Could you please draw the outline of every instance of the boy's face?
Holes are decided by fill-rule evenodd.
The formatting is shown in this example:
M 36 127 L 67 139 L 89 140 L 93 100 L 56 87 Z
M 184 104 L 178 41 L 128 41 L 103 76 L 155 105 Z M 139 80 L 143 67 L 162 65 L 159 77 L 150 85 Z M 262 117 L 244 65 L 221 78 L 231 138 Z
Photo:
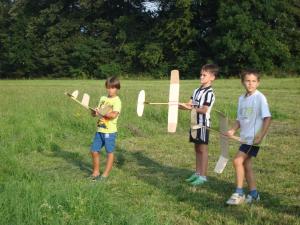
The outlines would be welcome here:
M 251 74 L 247 74 L 244 78 L 243 82 L 242 82 L 248 94 L 253 94 L 259 85 L 259 81 L 258 79 L 255 75 Z
M 114 87 L 108 87 L 106 88 L 107 92 L 107 93 L 109 97 L 113 97 L 117 95 L 117 91 L 118 89 Z
M 200 81 L 203 86 L 207 86 L 212 85 L 210 84 L 214 81 L 215 77 L 214 74 L 208 71 L 202 70 L 201 69 L 200 77 Z

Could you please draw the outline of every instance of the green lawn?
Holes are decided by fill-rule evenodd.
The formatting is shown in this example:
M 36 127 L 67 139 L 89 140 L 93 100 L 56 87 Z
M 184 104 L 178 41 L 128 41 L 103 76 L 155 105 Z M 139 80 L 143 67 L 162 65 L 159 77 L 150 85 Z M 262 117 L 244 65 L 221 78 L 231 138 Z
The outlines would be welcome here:
M 91 106 L 96 105 L 100 96 L 105 94 L 104 81 L 59 81 L 0 81 L 0 212 L 0 225 L 31 224 L 115 224 L 252 224 L 300 224 L 300 137 L 300 79 L 295 78 L 283 79 L 262 79 L 260 90 L 267 96 L 273 116 L 272 126 L 258 157 L 254 162 L 257 181 L 262 200 L 259 204 L 236 207 L 226 207 L 225 202 L 234 189 L 234 171 L 230 161 L 222 175 L 214 174 L 213 169 L 219 156 L 219 140 L 217 135 L 212 134 L 209 152 L 209 181 L 205 186 L 194 188 L 185 183 L 184 179 L 192 173 L 194 168 L 194 158 L 193 145 L 188 142 L 189 113 L 185 111 L 180 112 L 177 133 L 167 134 L 167 106 L 145 106 L 144 117 L 140 118 L 136 116 L 136 101 L 139 90 L 145 89 L 147 101 L 168 101 L 169 81 L 121 81 L 122 88 L 120 92 L 123 107 L 119 122 L 119 131 L 114 168 L 106 183 L 92 182 L 87 178 L 91 172 L 91 161 L 89 153 L 89 147 L 94 134 L 96 121 L 89 113 L 66 97 L 63 92 L 78 89 L 81 93 L 86 92 L 91 95 Z M 238 97 L 244 90 L 237 79 L 215 81 L 216 102 L 214 108 L 223 111 L 234 121 Z M 180 101 L 187 101 L 199 82 L 190 80 L 181 81 L 180 92 Z M 233 157 L 238 147 L 238 143 L 231 143 L 230 155 Z M 217 116 L 212 112 L 213 128 L 218 129 Z M 105 154 L 101 159 L 104 167 Z

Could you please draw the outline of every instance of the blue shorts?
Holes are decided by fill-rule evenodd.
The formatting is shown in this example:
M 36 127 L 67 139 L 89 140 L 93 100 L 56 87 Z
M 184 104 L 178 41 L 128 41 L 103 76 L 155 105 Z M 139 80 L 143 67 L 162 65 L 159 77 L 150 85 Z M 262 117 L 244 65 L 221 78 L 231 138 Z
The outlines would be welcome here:
M 257 156 L 259 150 L 259 146 L 255 146 L 244 144 L 242 144 L 239 149 L 239 151 L 243 152 L 248 155 L 255 157 Z
M 93 152 L 100 152 L 104 145 L 107 153 L 111 153 L 114 151 L 115 147 L 115 142 L 117 135 L 117 133 L 106 133 L 96 132 L 92 145 L 90 150 Z

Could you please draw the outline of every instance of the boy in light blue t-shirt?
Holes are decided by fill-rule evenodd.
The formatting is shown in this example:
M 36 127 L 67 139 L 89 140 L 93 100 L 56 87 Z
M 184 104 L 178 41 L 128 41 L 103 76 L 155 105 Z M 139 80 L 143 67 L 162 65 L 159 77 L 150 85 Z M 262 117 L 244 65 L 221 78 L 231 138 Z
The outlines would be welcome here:
M 227 133 L 228 137 L 235 134 L 236 130 L 240 129 L 240 135 L 241 141 L 246 143 L 240 146 L 239 151 L 234 158 L 233 162 L 236 172 L 236 189 L 235 191 L 226 203 L 230 205 L 238 205 L 244 203 L 251 203 L 254 201 L 259 201 L 260 199 L 259 193 L 257 192 L 253 169 L 252 168 L 252 157 L 256 157 L 258 153 L 260 144 L 266 134 L 271 122 L 271 116 L 266 98 L 257 88 L 260 82 L 260 78 L 259 73 L 253 70 L 243 71 L 241 78 L 241 82 L 247 92 L 239 97 L 237 117 L 236 123 Z M 246 199 L 243 189 L 243 182 L 245 177 L 250 191 Z

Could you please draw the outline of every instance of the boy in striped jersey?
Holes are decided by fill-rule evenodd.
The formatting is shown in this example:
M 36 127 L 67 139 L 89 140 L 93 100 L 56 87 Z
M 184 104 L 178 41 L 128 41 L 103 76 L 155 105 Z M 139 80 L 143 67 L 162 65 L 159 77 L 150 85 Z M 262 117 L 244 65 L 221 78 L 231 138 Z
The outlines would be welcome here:
M 232 128 L 226 132 L 228 136 L 233 135 L 240 128 L 240 139 L 246 143 L 241 145 L 233 161 L 236 172 L 236 190 L 228 200 L 226 203 L 230 205 L 238 205 L 244 203 L 244 202 L 249 203 L 260 200 L 260 196 L 256 189 L 256 185 L 254 177 L 254 173 L 252 167 L 252 157 L 256 157 L 258 153 L 260 144 L 266 134 L 271 122 L 271 115 L 267 101 L 264 95 L 256 89 L 258 88 L 260 81 L 260 77 L 258 72 L 254 70 L 246 70 L 241 75 L 241 82 L 247 92 L 239 97 L 237 117 L 236 122 Z M 249 187 L 249 193 L 245 199 L 243 188 L 243 184 L 245 177 Z
M 210 113 L 215 100 L 215 96 L 212 88 L 212 84 L 216 77 L 218 73 L 219 69 L 217 65 L 211 64 L 206 64 L 201 68 L 200 79 L 201 86 L 194 90 L 193 94 L 189 102 L 179 106 L 180 109 L 184 109 L 191 110 L 191 112 L 195 114 L 196 118 L 196 122 L 199 127 L 195 132 L 191 128 L 190 135 L 190 142 L 194 143 L 195 154 L 196 158 L 196 170 L 186 181 L 191 183 L 194 186 L 203 184 L 207 181 L 206 174 L 207 176 L 208 160 L 208 153 L 209 131 L 206 127 L 210 127 L 211 122 L 210 119 Z

